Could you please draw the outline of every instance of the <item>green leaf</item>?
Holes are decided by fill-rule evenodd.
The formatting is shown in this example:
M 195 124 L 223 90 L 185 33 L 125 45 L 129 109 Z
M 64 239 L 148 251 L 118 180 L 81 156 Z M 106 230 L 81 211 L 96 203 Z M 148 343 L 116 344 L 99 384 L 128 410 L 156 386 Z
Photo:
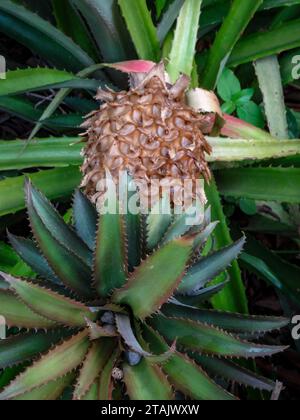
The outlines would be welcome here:
M 46 260 L 39 251 L 34 242 L 28 239 L 17 237 L 8 233 L 8 237 L 10 242 L 15 250 L 22 259 L 39 275 L 46 280 L 52 280 L 55 284 L 60 284 L 60 282 L 49 265 Z M 16 275 L 14 272 L 10 274 Z
M 237 242 L 206 257 L 204 257 L 197 263 L 189 269 L 178 288 L 178 293 L 183 294 L 189 294 L 201 288 L 210 281 L 215 279 L 220 274 L 236 259 L 243 249 L 245 242 L 245 236 Z
M 85 356 L 89 346 L 89 342 L 87 338 L 87 332 L 83 331 L 52 350 L 47 354 L 43 356 L 23 373 L 22 373 L 9 385 L 0 393 L 0 400 L 9 400 L 31 391 L 50 382 L 61 378 L 66 374 L 77 368 L 82 362 Z
M 256 201 L 249 199 L 243 198 L 239 200 L 239 205 L 241 210 L 246 214 L 250 216 L 257 214 L 257 210 L 258 212 Z
M 281 139 L 286 139 L 289 137 L 286 111 L 284 95 L 279 64 L 277 56 L 271 56 L 259 60 L 255 62 L 255 68 L 259 83 L 260 89 L 263 95 L 264 101 L 264 107 L 271 135 L 274 137 Z
M 228 281 L 224 281 L 223 283 L 220 283 L 216 285 L 210 286 L 204 288 L 199 290 L 196 295 L 190 296 L 178 296 L 178 299 L 183 303 L 190 306 L 196 307 L 200 306 L 204 303 L 203 302 L 207 301 L 224 289 L 225 286 L 228 285 Z
M 6 79 L 1 81 L 1 85 L 0 96 L 15 95 L 29 91 L 49 89 L 63 83 L 74 81 L 80 79 L 70 73 L 61 70 L 45 68 L 30 68 L 18 70 L 8 71 L 6 74 Z
M 255 139 L 255 134 L 248 139 L 230 138 L 225 138 L 217 137 L 219 138 L 208 137 L 209 143 L 213 150 L 212 154 L 206 158 L 210 162 L 227 162 L 231 163 L 233 162 L 250 161 L 272 159 L 283 157 L 299 155 L 300 153 L 300 140 L 283 140 L 279 142 L 278 139 L 266 137 L 266 138 Z M 217 170 L 215 174 L 219 174 Z
M 74 230 L 64 222 L 63 218 L 47 199 L 36 189 L 33 186 L 30 181 L 25 184 L 27 203 L 31 205 L 45 227 L 60 244 L 77 256 L 89 266 L 92 262 L 92 256 L 91 252 L 83 241 L 78 236 Z
M 186 395 L 190 396 L 196 400 L 234 400 L 235 398 L 220 387 L 212 380 L 207 375 L 204 371 L 191 360 L 179 353 L 176 353 L 163 364 L 163 369 L 168 376 L 169 380 L 175 387 Z M 160 353 L 166 351 L 167 345 L 157 333 L 149 327 L 145 325 L 144 332 L 145 339 L 150 343 L 150 348 L 157 353 Z
M 158 202 L 154 205 L 149 214 L 146 221 L 147 225 L 147 246 L 149 250 L 152 250 L 158 246 L 167 230 L 170 225 L 172 218 L 172 214 L 170 206 L 170 201 L 168 197 L 164 197 Z
M 30 360 L 41 353 L 47 350 L 56 343 L 61 340 L 62 336 L 61 330 L 57 332 L 53 332 L 47 333 L 41 332 L 29 333 L 16 336 L 12 336 L 0 341 L 0 368 L 4 369 L 21 363 Z
M 246 294 L 242 279 L 241 273 L 237 262 L 233 262 L 232 267 L 228 269 L 228 272 L 231 280 L 221 293 L 214 297 L 212 301 L 214 308 L 216 309 L 234 312 L 247 313 L 248 311 L 248 307 Z M 215 181 L 212 180 L 211 184 L 206 187 L 206 192 L 208 201 L 212 207 L 212 220 L 219 220 L 220 222 L 216 228 L 214 237 L 215 243 L 215 248 L 220 250 L 225 246 L 229 246 L 232 242 L 230 233 L 223 210 L 221 200 Z M 221 275 L 216 281 L 216 284 L 223 283 L 224 279 Z
M 136 366 L 130 366 L 126 364 L 123 366 L 124 374 L 124 379 L 128 393 L 132 401 L 133 400 L 145 400 L 149 401 L 156 400 L 173 400 L 173 391 L 166 377 L 159 367 L 151 364 L 144 359 Z
M 276 317 L 249 316 L 225 312 L 191 308 L 174 304 L 167 304 L 162 308 L 162 312 L 168 317 L 191 320 L 214 326 L 236 334 L 250 334 L 252 335 L 259 334 L 281 329 L 289 324 L 289 319 Z
M 89 350 L 80 372 L 75 389 L 73 396 L 73 399 L 77 400 L 81 400 L 86 394 L 90 389 L 95 381 L 98 377 L 100 373 L 103 369 L 111 356 L 113 351 L 116 346 L 116 341 L 109 339 L 104 338 L 92 344 L 91 348 Z
M 37 314 L 50 320 L 65 325 L 73 327 L 86 327 L 86 322 L 85 317 L 91 320 L 95 320 L 96 315 L 92 313 L 90 309 L 83 304 L 59 294 L 49 289 L 44 288 L 37 284 L 31 283 L 27 281 L 15 278 L 9 275 L 1 273 L 2 277 L 8 282 L 11 288 L 28 307 Z
M 48 329 L 56 327 L 55 323 L 35 313 L 27 306 L 17 298 L 14 294 L 9 291 L 5 290 L 0 290 L 0 300 L 1 314 L 5 319 L 6 323 L 8 327 L 16 327 L 28 329 Z
M 82 18 L 74 9 L 71 4 L 69 0 L 64 1 L 58 0 L 51 0 L 53 11 L 58 28 L 60 30 L 73 40 L 73 41 L 85 51 L 96 61 L 98 61 L 98 58 L 93 39 L 92 39 Z
M 239 118 L 247 122 L 260 128 L 264 128 L 265 124 L 265 122 L 263 114 L 261 108 L 255 103 L 251 101 L 248 102 L 238 107 L 237 108 L 237 113 Z
M 13 398 L 14 401 L 51 401 L 59 399 L 63 393 L 66 388 L 72 384 L 75 378 L 75 374 L 71 373 L 55 381 L 52 381 L 47 384 L 33 390 L 29 392 L 23 394 L 17 397 Z
M 56 239 L 57 232 L 52 232 L 49 227 L 46 226 L 43 219 L 45 215 L 41 212 L 38 213 L 37 204 L 32 194 L 32 190 L 28 181 L 26 184 L 26 193 L 27 207 L 31 228 L 34 234 L 34 236 L 40 248 L 52 269 L 60 280 L 69 288 L 72 290 L 88 299 L 93 297 L 93 293 L 91 289 L 91 268 L 86 261 L 79 256 L 60 241 Z
M 77 189 L 74 196 L 73 211 L 74 222 L 77 233 L 80 238 L 85 242 L 88 247 L 92 250 L 94 249 L 96 236 L 97 226 L 97 213 L 96 209 L 87 197 L 78 189 Z
M 234 113 L 236 109 L 236 105 L 235 103 L 230 101 L 231 102 L 226 102 L 221 106 L 222 112 L 227 114 L 230 115 Z
M 92 385 L 89 390 L 82 399 L 84 401 L 97 401 L 100 399 L 98 398 L 99 392 L 99 386 L 98 381 L 95 381 Z
M 105 401 L 112 400 L 113 384 L 112 372 L 117 361 L 119 354 L 119 349 L 116 349 L 112 354 L 103 369 L 100 375 L 99 386 L 99 393 L 97 397 L 97 399 L 101 401 Z
M 254 272 L 287 296 L 292 301 L 298 306 L 300 306 L 300 294 L 299 287 L 300 271 L 298 267 L 287 262 L 269 250 L 249 235 L 246 248 L 246 253 L 242 254 L 241 259 L 242 263 L 252 272 Z
M 220 378 L 223 378 L 232 382 L 241 384 L 257 389 L 272 392 L 276 386 L 275 382 L 263 377 L 232 362 L 227 360 L 223 360 L 194 354 L 193 356 L 195 360 L 199 363 L 211 374 Z
M 121 304 L 127 305 L 131 307 L 136 317 L 143 319 L 155 312 L 173 293 L 176 289 L 181 280 L 192 251 L 193 241 L 190 239 L 179 239 L 171 242 L 161 248 L 152 255 L 137 268 L 124 288 L 115 292 L 113 296 L 114 302 Z M 159 288 L 153 288 L 153 278 L 159 284 Z M 169 267 L 167 271 L 165 269 L 166 265 Z M 170 266 L 169 262 L 172 260 L 173 262 Z
M 274 168 L 270 167 L 268 168 L 245 168 L 224 170 L 216 172 L 216 177 L 219 189 L 223 195 L 238 198 L 245 198 L 257 200 L 286 202 L 289 203 L 300 203 L 300 192 L 298 187 L 300 180 L 300 169 L 296 168 L 282 168 L 278 167 Z
M 216 38 L 212 47 L 211 47 L 206 65 L 202 75 L 201 85 L 207 89 L 214 89 L 223 69 L 227 62 L 231 52 L 237 43 L 241 35 L 247 27 L 253 16 L 260 6 L 263 0 L 234 0 L 230 10 L 225 19 L 220 30 L 217 34 Z M 253 44 L 254 48 L 257 48 L 257 44 Z
M 300 46 L 300 40 L 298 35 L 298 31 L 300 20 L 298 19 L 287 22 L 275 29 L 250 35 L 240 40 L 233 51 L 228 61 L 228 65 L 235 67 L 241 64 L 246 63 L 283 52 Z
M 140 59 L 150 60 L 156 62 L 160 59 L 160 47 L 155 27 L 152 21 L 151 14 L 147 7 L 146 0 L 137 0 L 133 3 L 125 0 L 118 0 L 119 5 L 136 49 Z
M 185 1 L 186 0 L 174 0 L 164 14 L 160 22 L 157 27 L 157 31 L 158 39 L 162 45 L 164 41 L 169 32 L 172 28 L 174 23 L 176 20 Z
M 23 44 L 58 67 L 74 71 L 78 71 L 93 64 L 93 60 L 89 57 L 87 53 L 84 51 L 69 38 L 47 21 L 41 18 L 27 9 L 8 0 L 2 0 L 0 6 L 0 27 L 2 31 L 19 42 Z
M 34 141 L 26 145 L 23 140 L 4 141 L 0 141 L 0 169 L 4 171 L 38 167 L 64 167 L 70 165 L 78 165 L 82 163 L 82 156 L 80 156 L 83 145 L 78 143 L 78 137 L 58 137 L 56 138 L 33 139 Z
M 98 293 L 102 297 L 106 297 L 111 294 L 114 289 L 122 287 L 126 281 L 127 275 L 127 251 L 125 241 L 125 228 L 122 215 L 120 215 L 117 209 L 116 214 L 111 213 L 101 214 L 100 217 L 96 243 L 96 247 L 94 263 L 94 285 Z
M 220 77 L 218 82 L 217 89 L 219 96 L 225 101 L 231 101 L 235 95 L 239 93 L 241 90 L 241 85 L 238 79 L 235 75 L 231 69 L 225 68 L 222 73 Z
M 81 176 L 78 166 L 47 170 L 32 174 L 27 175 L 37 187 L 41 189 L 49 199 L 57 199 L 61 197 L 67 197 L 71 195 L 74 190 L 80 184 Z M 1 181 L 0 182 L 0 216 L 16 212 L 25 208 L 24 189 L 25 176 L 19 176 L 17 177 L 7 178 Z
M 167 66 L 167 70 L 171 78 L 172 82 L 176 81 L 181 73 L 190 76 L 192 72 L 196 45 L 200 14 L 201 10 L 202 0 L 186 0 L 181 9 L 178 19 L 168 65 Z
M 128 60 L 128 57 L 132 57 L 132 47 L 130 38 L 118 7 L 117 1 L 113 0 L 108 0 L 104 1 L 100 0 L 70 0 L 72 5 L 76 7 L 84 17 L 92 33 L 99 50 L 106 62 L 116 62 Z
M 239 92 L 233 96 L 233 98 L 234 102 L 238 105 L 243 105 L 249 101 L 251 100 L 254 95 L 255 92 L 253 88 L 249 88 L 247 89 L 243 89 Z
M 239 358 L 252 358 L 270 356 L 286 349 L 285 347 L 265 346 L 246 342 L 232 336 L 220 330 L 204 324 L 194 321 L 166 318 L 161 316 L 157 316 L 151 319 L 150 323 L 152 327 L 158 330 L 168 341 L 177 340 L 178 345 L 190 350 L 206 354 Z

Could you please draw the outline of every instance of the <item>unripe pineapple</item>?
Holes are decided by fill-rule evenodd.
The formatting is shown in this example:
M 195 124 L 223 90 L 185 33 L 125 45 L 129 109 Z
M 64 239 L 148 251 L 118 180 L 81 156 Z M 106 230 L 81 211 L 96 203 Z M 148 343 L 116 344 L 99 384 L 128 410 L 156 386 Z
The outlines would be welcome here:
M 188 179 L 195 181 L 201 178 L 210 179 L 210 171 L 204 154 L 211 154 L 211 148 L 203 135 L 210 132 L 211 126 L 206 117 L 196 112 L 186 104 L 185 95 L 190 79 L 183 75 L 174 86 L 166 82 L 164 64 L 158 64 L 147 74 L 140 75 L 134 74 L 132 87 L 128 92 L 98 91 L 97 99 L 106 102 L 99 109 L 88 116 L 89 118 L 82 126 L 87 129 L 88 140 L 85 152 L 85 161 L 82 169 L 84 176 L 83 185 L 88 196 L 96 203 L 103 195 L 103 186 L 98 181 L 105 179 L 107 169 L 117 184 L 119 172 L 128 171 L 137 183 L 141 180 L 149 185 L 152 180 L 164 181 L 172 185 L 173 181 L 179 181 L 177 188 L 177 193 L 180 198 L 183 191 L 183 181 Z M 192 188 L 191 196 L 202 200 L 202 192 L 197 194 L 196 183 Z

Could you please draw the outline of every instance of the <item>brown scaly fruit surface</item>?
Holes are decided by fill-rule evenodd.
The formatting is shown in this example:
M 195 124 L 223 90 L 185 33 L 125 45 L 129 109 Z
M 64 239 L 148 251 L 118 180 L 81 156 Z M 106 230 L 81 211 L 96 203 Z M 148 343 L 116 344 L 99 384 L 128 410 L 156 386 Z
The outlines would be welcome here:
M 189 83 L 189 79 L 183 75 L 174 86 L 166 83 L 164 65 L 160 64 L 143 77 L 135 75 L 134 85 L 129 91 L 118 92 L 100 90 L 96 98 L 105 102 L 100 108 L 89 115 L 87 120 L 82 126 L 87 129 L 88 140 L 84 153 L 85 159 L 82 169 L 84 177 L 82 186 L 93 202 L 97 202 L 103 195 L 103 187 L 99 185 L 99 180 L 103 180 L 108 169 L 113 178 L 117 182 L 120 171 L 127 171 L 136 180 L 142 180 L 148 183 L 153 179 L 166 181 L 204 178 L 208 181 L 210 177 L 210 171 L 204 154 L 211 154 L 211 148 L 203 135 L 211 132 L 211 125 L 205 115 L 201 115 L 185 104 L 185 93 Z

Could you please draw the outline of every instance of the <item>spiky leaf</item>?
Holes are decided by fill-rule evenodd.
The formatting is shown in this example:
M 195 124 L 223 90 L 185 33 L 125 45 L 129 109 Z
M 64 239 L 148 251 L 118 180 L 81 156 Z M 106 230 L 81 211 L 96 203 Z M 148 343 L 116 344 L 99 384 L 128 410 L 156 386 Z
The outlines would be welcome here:
M 73 213 L 76 230 L 79 236 L 86 244 L 91 250 L 94 249 L 96 235 L 97 225 L 97 214 L 96 210 L 92 204 L 84 195 L 80 190 L 76 190 L 74 198 Z
M 11 244 L 20 257 L 38 274 L 43 278 L 47 280 L 51 280 L 55 283 L 60 283 L 59 279 L 56 276 L 50 267 L 46 260 L 41 254 L 38 249 L 35 245 L 34 242 L 28 239 L 17 237 L 11 234 L 8 234 L 8 237 Z
M 36 284 L 7 275 L 4 272 L 2 275 L 11 287 L 24 303 L 37 314 L 46 318 L 64 325 L 79 327 L 84 327 L 86 324 L 85 317 L 94 320 L 96 315 L 91 312 L 89 308 L 82 304 Z
M 230 361 L 213 358 L 205 356 L 193 355 L 194 359 L 202 365 L 210 373 L 219 377 L 232 381 L 232 382 L 242 384 L 254 388 L 271 392 L 274 390 L 275 386 L 274 382 L 256 374 Z
M 57 330 L 56 332 L 44 333 L 45 332 L 31 333 L 23 334 L 15 336 L 11 336 L 4 340 L 0 340 L 0 369 L 2 369 L 30 360 L 35 356 L 45 351 L 62 338 L 62 332 Z
M 144 359 L 137 365 L 132 367 L 125 363 L 123 368 L 124 372 L 124 380 L 126 384 L 128 394 L 132 400 L 173 400 L 173 394 L 172 389 L 166 377 L 159 367 L 152 365 Z
M 90 389 L 109 359 L 113 351 L 116 346 L 116 341 L 111 339 L 101 339 L 100 341 L 94 342 L 90 349 L 88 353 L 81 369 L 74 393 L 73 398 L 77 400 L 82 399 Z
M 6 290 L 0 290 L 0 302 L 1 314 L 5 319 L 8 327 L 16 327 L 30 329 L 46 329 L 53 328 L 56 326 L 55 322 L 49 320 L 35 313 L 11 292 Z
M 19 396 L 20 397 L 13 398 L 13 400 L 20 401 L 53 401 L 58 399 L 63 393 L 66 388 L 71 385 L 75 378 L 75 373 L 70 373 L 65 376 L 40 387 L 33 390 L 29 392 Z
M 254 316 L 249 316 L 232 313 L 199 309 L 195 309 L 183 306 L 169 304 L 164 306 L 162 310 L 165 315 L 169 317 L 187 319 L 201 322 L 202 323 L 212 325 L 231 332 L 245 334 L 265 333 L 273 330 L 280 329 L 288 325 L 290 321 L 286 318 Z
M 0 400 L 8 400 L 14 398 L 31 391 L 50 382 L 63 377 L 65 374 L 69 373 L 78 367 L 82 363 L 89 346 L 89 342 L 87 336 L 87 331 L 83 331 L 52 350 L 38 361 L 36 362 L 23 373 L 18 376 L 14 381 L 0 393 Z
M 38 242 L 39 246 L 51 267 L 55 273 L 63 283 L 80 294 L 87 298 L 91 298 L 93 295 L 88 281 L 91 277 L 91 270 L 84 261 L 54 238 L 51 231 L 48 230 L 35 209 L 34 203 L 33 203 L 30 184 L 27 182 L 26 187 L 27 205 L 30 222 L 35 238 Z
M 145 261 L 141 265 L 133 274 L 127 285 L 122 289 L 115 292 L 113 296 L 114 302 L 130 306 L 136 317 L 143 319 L 151 314 L 161 307 L 164 302 L 171 296 L 178 285 L 183 275 L 192 250 L 193 242 L 190 238 L 182 238 L 173 241 L 164 246 L 156 252 Z
M 220 387 L 215 382 L 211 380 L 203 370 L 188 358 L 179 353 L 175 353 L 167 362 L 163 364 L 163 369 L 168 376 L 170 381 L 182 392 L 187 395 L 192 397 L 197 400 L 234 400 L 235 398 Z M 160 352 L 166 351 L 167 345 L 160 336 L 149 327 L 145 327 L 144 334 L 147 340 L 150 343 L 150 347 L 153 351 Z
M 188 272 L 184 278 L 178 289 L 178 293 L 188 294 L 202 287 L 211 280 L 212 280 L 228 267 L 229 264 L 234 261 L 242 250 L 245 243 L 245 238 L 243 238 L 228 247 L 218 251 L 205 258 L 201 259 L 197 264 L 190 268 Z
M 151 326 L 155 328 L 165 337 L 170 341 L 177 339 L 177 343 L 184 348 L 208 354 L 240 358 L 240 357 L 247 358 L 270 356 L 279 352 L 283 351 L 286 347 L 268 346 L 263 346 L 246 342 L 228 334 L 223 331 L 198 322 L 186 320 L 166 318 L 161 316 L 151 319 Z

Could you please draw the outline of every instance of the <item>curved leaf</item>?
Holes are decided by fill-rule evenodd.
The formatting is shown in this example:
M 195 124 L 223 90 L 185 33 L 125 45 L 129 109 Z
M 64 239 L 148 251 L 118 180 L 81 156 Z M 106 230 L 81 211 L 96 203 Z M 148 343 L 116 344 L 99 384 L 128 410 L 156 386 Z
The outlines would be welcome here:
M 177 340 L 178 345 L 188 349 L 206 354 L 239 358 L 252 358 L 270 356 L 282 351 L 287 347 L 265 346 L 246 342 L 232 336 L 220 330 L 198 322 L 178 319 L 170 319 L 157 316 L 151 320 L 150 325 L 155 328 L 165 337 L 170 341 Z
M 131 307 L 136 317 L 143 319 L 159 309 L 166 300 L 173 294 L 182 278 L 192 250 L 193 240 L 189 238 L 184 238 L 170 242 L 152 255 L 137 268 L 124 288 L 115 292 L 112 299 L 117 303 L 127 305 Z M 154 282 L 160 287 L 154 287 Z M 164 270 L 167 265 L 168 270 Z M 172 260 L 172 264 L 168 263 Z
M 173 83 L 175 82 L 181 74 L 184 74 L 190 76 L 192 72 L 199 23 L 202 0 L 186 0 L 183 5 L 179 14 L 172 47 L 167 68 L 169 74 Z
M 163 368 L 172 384 L 174 384 L 176 388 L 186 395 L 198 400 L 234 400 L 235 398 L 220 387 L 212 380 L 207 375 L 204 371 L 191 360 L 179 353 L 175 353 L 167 362 L 163 364 Z M 150 344 L 151 349 L 157 353 L 166 351 L 167 347 L 166 343 L 151 328 L 147 327 L 144 332 L 145 337 Z
M 18 397 L 13 398 L 12 400 L 17 401 L 50 401 L 57 400 L 63 393 L 66 388 L 72 384 L 75 378 L 75 374 L 71 373 L 55 381 L 50 382 L 47 384 L 33 390 L 27 393 L 23 394 Z
M 132 55 L 132 46 L 131 41 L 116 1 L 114 0 L 108 0 L 104 1 L 100 0 L 71 0 L 71 3 L 79 10 L 86 20 L 88 24 L 100 51 L 105 61 L 110 62 L 116 62 L 126 60 Z
M 35 245 L 33 241 L 23 238 L 17 237 L 9 233 L 8 234 L 8 238 L 10 242 L 14 249 L 23 260 L 39 275 L 46 280 L 52 280 L 55 284 L 60 284 L 60 282 L 48 264 L 46 260 L 41 254 L 38 249 Z
M 34 357 L 47 350 L 54 344 L 61 340 L 63 336 L 61 330 L 48 333 L 40 332 L 23 334 L 9 337 L 4 340 L 0 340 L 0 368 L 4 369 L 21 363 L 30 360 Z
M 28 47 L 41 56 L 44 57 L 58 67 L 78 71 L 93 64 L 93 60 L 88 55 L 85 51 L 84 51 L 69 38 L 49 23 L 48 21 L 41 18 L 27 9 L 8 0 L 2 0 L 0 6 L 0 27 L 5 33 Z
M 148 8 L 145 0 L 137 0 L 133 3 L 125 0 L 118 0 L 118 2 L 135 46 L 139 56 L 139 58 L 156 62 L 159 60 L 159 56 L 160 48 L 155 26 L 152 21 L 151 14 Z
M 82 399 L 90 389 L 110 358 L 113 351 L 116 346 L 116 341 L 111 339 L 106 339 L 104 338 L 92 344 L 91 348 L 90 348 L 82 367 L 77 382 L 73 396 L 73 399 L 78 400 Z
M 264 0 L 234 0 L 231 6 L 230 10 L 225 19 L 220 30 L 217 35 L 213 45 L 209 52 L 209 56 L 203 74 L 201 85 L 205 88 L 210 89 L 214 89 L 218 78 L 227 62 L 231 52 L 238 41 L 242 33 L 244 32 L 253 16 Z M 257 44 L 253 45 L 257 48 Z
M 113 385 L 112 372 L 117 361 L 118 356 L 121 350 L 117 349 L 112 353 L 112 354 L 102 371 L 100 375 L 99 386 L 99 392 L 98 399 L 102 401 L 102 400 L 105 401 L 112 400 Z
M 289 319 L 276 317 L 249 316 L 231 313 L 191 308 L 184 306 L 166 304 L 162 309 L 162 312 L 169 317 L 185 319 L 202 322 L 200 323 L 211 325 L 234 333 L 247 334 L 265 333 L 283 328 L 289 324 Z
M 53 321 L 55 321 L 63 325 L 78 327 L 82 327 L 86 326 L 85 318 L 93 320 L 95 319 L 96 315 L 91 312 L 89 308 L 82 304 L 70 299 L 50 290 L 24 280 L 18 279 L 6 274 L 1 273 L 5 280 L 9 283 L 11 287 L 26 305 L 36 313 Z
M 170 225 L 172 219 L 172 215 L 170 207 L 170 201 L 168 197 L 164 197 L 153 206 L 150 213 L 147 218 L 147 246 L 149 250 L 152 250 L 158 246 L 167 230 Z
M 32 195 L 28 184 L 27 182 L 26 190 L 27 208 L 32 230 L 40 248 L 54 272 L 58 277 L 66 286 L 89 299 L 93 297 L 91 286 L 91 269 L 87 264 L 69 249 L 56 240 L 51 231 L 49 231 L 41 219 L 35 208 Z
M 75 369 L 81 364 L 85 356 L 89 346 L 89 342 L 87 336 L 87 331 L 82 331 L 75 336 L 56 347 L 47 354 L 43 356 L 23 373 L 22 373 L 5 388 L 0 394 L 0 400 L 9 400 L 24 394 L 49 383 L 50 382 L 61 378 L 66 374 L 73 371 Z
M 132 400 L 145 400 L 149 401 L 156 400 L 173 400 L 173 391 L 164 374 L 158 366 L 152 365 L 144 359 L 136 366 L 130 366 L 126 364 L 123 366 L 124 374 L 124 379 L 127 389 L 128 394 Z
M 35 313 L 21 301 L 12 293 L 6 290 L 0 290 L 0 302 L 1 314 L 5 319 L 8 327 L 16 327 L 28 329 L 47 329 L 56 327 L 56 323 L 45 318 Z
M 97 226 L 97 212 L 95 208 L 85 195 L 79 190 L 76 190 L 74 198 L 73 207 L 73 214 L 74 222 L 77 233 L 79 236 L 92 251 L 95 245 Z
M 230 381 L 248 386 L 256 389 L 263 390 L 270 392 L 274 390 L 276 384 L 272 381 L 246 369 L 230 361 L 204 356 L 197 355 L 193 355 L 194 359 L 199 363 L 212 374 Z
M 48 200 L 36 189 L 33 186 L 30 181 L 27 181 L 25 185 L 26 196 L 28 204 L 28 206 L 32 206 L 37 215 L 40 219 L 44 226 L 58 242 L 88 265 L 92 265 L 92 254 L 86 245 L 78 236 L 75 231 L 66 224 L 61 216 Z
M 178 288 L 178 293 L 185 294 L 193 294 L 193 291 L 196 291 L 201 288 L 211 280 L 212 280 L 216 277 L 228 267 L 238 256 L 241 253 L 245 243 L 245 236 L 238 241 L 232 245 L 219 251 L 217 251 L 201 260 L 188 270 L 188 271 L 182 282 Z

